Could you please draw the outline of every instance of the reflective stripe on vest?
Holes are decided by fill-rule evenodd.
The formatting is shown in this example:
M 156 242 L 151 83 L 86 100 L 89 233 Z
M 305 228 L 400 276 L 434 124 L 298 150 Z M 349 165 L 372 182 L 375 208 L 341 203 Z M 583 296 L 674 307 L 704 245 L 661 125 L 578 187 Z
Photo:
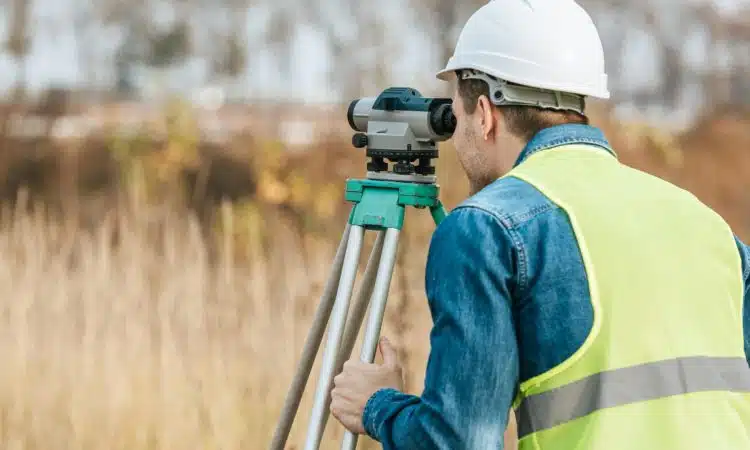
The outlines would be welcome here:
M 520 438 L 593 413 L 600 409 L 683 394 L 708 391 L 750 392 L 750 368 L 746 359 L 736 358 L 690 357 L 662 361 L 598 373 L 561 387 L 525 398 L 521 403 L 516 413 Z

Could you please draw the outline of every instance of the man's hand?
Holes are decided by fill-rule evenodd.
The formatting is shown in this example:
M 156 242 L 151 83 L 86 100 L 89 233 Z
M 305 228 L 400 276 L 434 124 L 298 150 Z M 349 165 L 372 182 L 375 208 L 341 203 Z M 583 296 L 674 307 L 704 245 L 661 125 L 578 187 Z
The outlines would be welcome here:
M 379 349 L 384 361 L 382 365 L 364 363 L 357 360 L 351 360 L 346 362 L 341 373 L 334 378 L 334 388 L 332 392 L 331 411 L 334 417 L 339 420 L 344 427 L 356 434 L 365 434 L 362 417 L 365 406 L 370 397 L 377 391 L 384 388 L 403 389 L 403 378 L 402 368 L 398 360 L 397 352 L 387 338 L 382 337 L 379 344 Z

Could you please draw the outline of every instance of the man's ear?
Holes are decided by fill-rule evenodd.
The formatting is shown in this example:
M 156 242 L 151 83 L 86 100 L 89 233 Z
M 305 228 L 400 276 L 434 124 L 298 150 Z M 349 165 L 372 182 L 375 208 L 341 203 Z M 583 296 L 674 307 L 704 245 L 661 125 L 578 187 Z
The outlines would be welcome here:
M 482 138 L 486 141 L 493 137 L 495 133 L 497 125 L 496 118 L 494 112 L 494 106 L 485 95 L 481 95 L 478 100 L 477 110 L 482 128 Z

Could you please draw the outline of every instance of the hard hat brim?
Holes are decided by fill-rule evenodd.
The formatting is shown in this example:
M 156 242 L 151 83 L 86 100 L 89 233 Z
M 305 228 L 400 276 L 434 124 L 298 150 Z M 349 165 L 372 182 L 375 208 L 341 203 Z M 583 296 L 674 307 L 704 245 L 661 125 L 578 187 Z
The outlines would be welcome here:
M 455 73 L 456 69 L 451 68 L 447 68 L 437 72 L 436 77 L 438 80 L 445 81 L 450 81 L 455 78 Z

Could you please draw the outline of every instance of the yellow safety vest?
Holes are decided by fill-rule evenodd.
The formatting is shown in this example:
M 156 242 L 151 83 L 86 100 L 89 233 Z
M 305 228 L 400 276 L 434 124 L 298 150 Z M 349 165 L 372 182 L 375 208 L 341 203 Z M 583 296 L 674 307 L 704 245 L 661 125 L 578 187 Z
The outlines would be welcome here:
M 724 220 L 686 191 L 653 176 L 621 164 L 615 156 L 599 148 L 582 145 L 567 145 L 535 153 L 507 174 L 532 184 L 568 214 L 583 258 L 595 316 L 592 330 L 584 344 L 574 355 L 556 367 L 522 383 L 514 405 L 518 424 L 519 450 L 750 450 L 750 372 L 744 351 L 742 315 L 744 289 L 741 262 L 732 232 Z

